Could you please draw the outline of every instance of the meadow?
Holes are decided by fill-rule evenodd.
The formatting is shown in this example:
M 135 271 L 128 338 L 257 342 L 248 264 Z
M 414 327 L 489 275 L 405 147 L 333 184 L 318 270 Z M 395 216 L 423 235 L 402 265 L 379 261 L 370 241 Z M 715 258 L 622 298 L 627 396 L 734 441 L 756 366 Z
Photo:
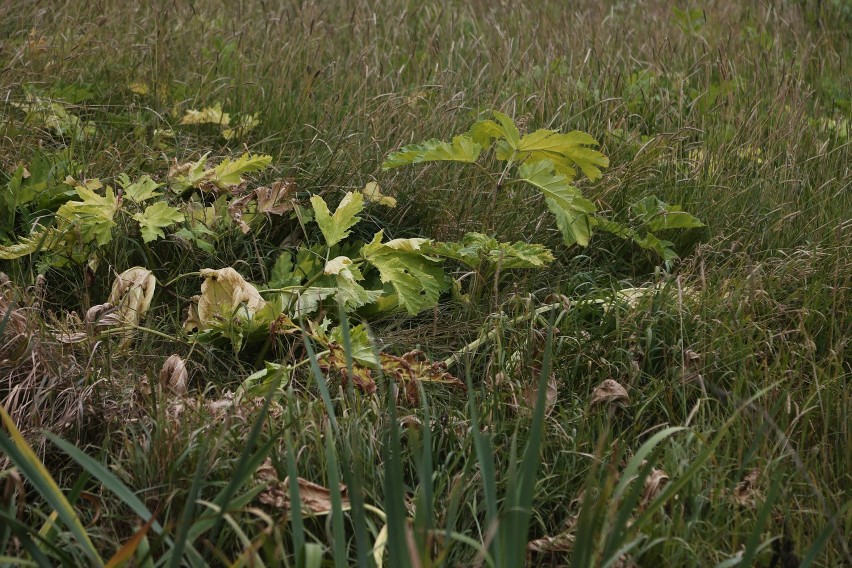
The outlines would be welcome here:
M 198 0 L 194 2 L 84 0 L 33 2 L 6 0 L 0 11 L 0 566 L 564 566 L 612 568 L 638 566 L 852 566 L 852 52 L 852 5 L 848 0 L 485 2 Z

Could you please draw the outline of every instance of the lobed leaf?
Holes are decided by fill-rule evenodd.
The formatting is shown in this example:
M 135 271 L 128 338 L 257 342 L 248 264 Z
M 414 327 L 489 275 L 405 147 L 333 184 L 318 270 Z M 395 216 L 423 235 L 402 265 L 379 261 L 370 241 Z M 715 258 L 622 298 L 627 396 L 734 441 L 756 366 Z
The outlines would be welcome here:
M 156 203 L 147 207 L 143 213 L 137 213 L 133 215 L 133 219 L 139 223 L 143 240 L 147 243 L 166 236 L 162 230 L 184 220 L 184 214 L 176 208 L 169 206 L 165 201 L 159 201 Z
M 384 233 L 380 231 L 371 243 L 364 245 L 361 250 L 361 254 L 364 259 L 379 270 L 381 281 L 392 286 L 398 297 L 398 303 L 412 315 L 436 305 L 440 295 L 447 287 L 443 270 L 436 262 L 415 249 L 411 242 L 404 246 L 388 246 L 392 243 L 380 243 Z M 401 245 L 403 240 L 399 240 L 395 245 Z
M 595 206 L 592 202 L 583 197 L 579 190 L 570 184 L 568 178 L 563 174 L 558 172 L 554 173 L 554 164 L 548 160 L 543 160 L 531 163 L 525 163 L 519 167 L 518 174 L 520 179 L 538 188 L 544 195 L 547 206 L 556 217 L 557 225 L 562 233 L 564 242 L 568 246 L 575 244 L 582 246 L 587 246 L 593 231 Z
M 315 214 L 315 219 L 321 230 L 328 246 L 332 246 L 349 236 L 351 227 L 358 223 L 361 219 L 357 216 L 363 209 L 364 196 L 360 193 L 347 192 L 333 215 L 329 211 L 327 204 L 322 197 L 315 195 L 310 198 Z
M 452 161 L 472 163 L 476 161 L 481 153 L 482 147 L 469 137 L 464 135 L 453 137 L 452 143 L 432 139 L 420 144 L 407 145 L 397 152 L 390 153 L 381 166 L 384 171 L 405 165 L 434 161 Z

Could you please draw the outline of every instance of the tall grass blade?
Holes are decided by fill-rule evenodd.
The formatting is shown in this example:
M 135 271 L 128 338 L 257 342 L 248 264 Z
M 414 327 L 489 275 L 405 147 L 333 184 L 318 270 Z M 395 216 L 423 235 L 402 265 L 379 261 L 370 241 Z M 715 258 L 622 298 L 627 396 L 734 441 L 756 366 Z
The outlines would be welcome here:
M 28 444 L 3 406 L 0 404 L 0 418 L 8 433 L 0 432 L 0 446 L 36 489 L 53 508 L 59 517 L 74 536 L 86 556 L 94 566 L 103 566 L 103 561 L 95 548 L 78 516 L 50 474 Z

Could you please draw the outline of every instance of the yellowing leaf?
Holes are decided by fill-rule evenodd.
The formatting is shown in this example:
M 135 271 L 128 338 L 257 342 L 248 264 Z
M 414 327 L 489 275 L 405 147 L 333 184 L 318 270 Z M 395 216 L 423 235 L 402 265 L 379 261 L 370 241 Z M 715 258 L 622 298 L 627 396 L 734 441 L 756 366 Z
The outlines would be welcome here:
M 311 201 L 315 214 L 315 219 L 321 230 L 328 246 L 333 246 L 345 238 L 350 234 L 349 229 L 361 220 L 357 216 L 363 209 L 363 194 L 347 192 L 332 216 L 325 201 L 318 195 L 311 196 Z
M 71 113 L 61 104 L 43 99 L 27 93 L 26 102 L 22 103 L 10 102 L 12 106 L 18 107 L 26 113 L 28 121 L 39 127 L 54 131 L 58 135 L 71 138 L 79 142 L 93 136 L 96 132 L 95 124 L 90 121 L 83 121 L 78 116 Z
M 30 236 L 19 239 L 18 243 L 10 244 L 0 244 L 0 260 L 14 260 L 34 253 L 39 250 L 51 250 L 56 243 L 59 233 L 54 230 L 41 229 L 34 232 Z
M 230 118 L 229 114 L 223 112 L 221 103 L 218 102 L 213 105 L 199 110 L 187 110 L 180 123 L 183 125 L 208 124 L 215 124 L 225 126 L 230 125 Z
M 392 208 L 396 207 L 397 201 L 394 197 L 383 195 L 380 188 L 376 182 L 368 182 L 361 192 L 368 201 Z
M 572 179 L 577 175 L 574 166 L 578 166 L 589 179 L 595 180 L 601 177 L 600 167 L 608 167 L 609 159 L 599 152 L 586 146 L 597 145 L 597 141 L 588 134 L 578 131 L 573 131 L 565 134 L 549 130 L 541 129 L 522 137 L 517 146 L 498 144 L 497 157 L 504 160 L 514 155 L 514 161 L 528 163 L 549 160 L 558 172 Z
M 142 95 L 140 96 L 148 95 L 150 91 L 150 87 L 147 83 L 139 81 L 131 82 L 128 86 L 131 91 L 135 94 Z
M 227 157 L 218 165 L 214 168 L 210 181 L 220 188 L 225 189 L 243 183 L 242 174 L 248 173 L 261 170 L 265 168 L 271 163 L 272 157 L 268 155 L 253 155 L 246 153 L 234 161 Z
M 244 137 L 246 134 L 260 124 L 257 113 L 253 115 L 242 115 L 236 124 L 233 128 L 222 128 L 222 136 L 227 140 Z
M 118 203 L 111 187 L 107 187 L 104 196 L 97 195 L 95 191 L 83 186 L 77 186 L 75 190 L 82 201 L 69 201 L 62 205 L 57 212 L 57 217 L 79 229 L 83 244 L 96 241 L 98 245 L 104 245 L 111 241 L 112 236 L 111 231 L 116 224 L 113 218 L 118 209 Z
M 144 243 L 166 237 L 162 229 L 184 220 L 184 214 L 177 209 L 170 206 L 164 201 L 159 201 L 152 205 L 147 207 L 143 213 L 137 213 L 133 215 L 133 219 L 139 223 Z
M 474 162 L 479 158 L 482 147 L 467 136 L 461 135 L 453 138 L 452 143 L 432 139 L 420 144 L 407 145 L 397 152 L 391 153 L 382 164 L 382 170 L 388 170 L 400 166 L 432 161 L 443 161 Z

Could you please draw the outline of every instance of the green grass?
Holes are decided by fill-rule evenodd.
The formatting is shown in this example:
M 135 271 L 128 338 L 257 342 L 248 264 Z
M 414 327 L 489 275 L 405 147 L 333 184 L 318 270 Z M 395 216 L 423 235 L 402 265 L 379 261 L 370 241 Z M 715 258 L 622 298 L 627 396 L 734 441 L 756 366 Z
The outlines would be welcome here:
M 387 0 L 288 4 L 203 0 L 192 5 L 158 1 L 143 3 L 0 4 L 0 186 L 4 187 L 20 164 L 51 188 L 66 178 L 164 177 L 173 161 L 266 152 L 274 159 L 261 181 L 292 177 L 302 194 L 321 194 L 330 203 L 374 180 L 399 202 L 395 209 L 371 208 L 354 233 L 453 240 L 470 231 L 548 245 L 558 259 L 547 270 L 500 272 L 471 306 L 445 296 L 433 311 L 368 319 L 378 349 L 398 355 L 418 347 L 438 361 L 487 336 L 475 351 L 462 355 L 449 371 L 469 384 L 467 393 L 424 383 L 418 406 L 395 394 L 391 376 L 379 377 L 376 395 L 365 395 L 323 372 L 299 336 L 275 341 L 264 358 L 277 362 L 304 361 L 285 390 L 222 409 L 216 405 L 260 367 L 257 355 L 197 344 L 180 327 L 199 280 L 183 274 L 233 265 L 248 281 L 265 282 L 280 250 L 320 239 L 316 227 L 283 218 L 246 234 L 229 230 L 209 253 L 168 239 L 144 244 L 131 226 L 117 226 L 95 269 L 75 264 L 45 270 L 38 255 L 2 262 L 0 401 L 45 468 L 38 467 L 9 428 L 0 432 L 0 565 L 23 560 L 49 565 L 106 562 L 124 547 L 136 565 L 369 566 L 381 558 L 385 565 L 578 566 L 766 566 L 784 551 L 816 567 L 852 563 L 852 430 L 852 315 L 852 148 L 849 137 L 852 108 L 852 13 L 848 1 L 696 4 L 655 2 L 400 3 Z M 498 193 L 477 170 L 452 163 L 380 171 L 384 156 L 406 144 L 458 134 L 487 110 L 498 109 L 532 129 L 584 130 L 599 140 L 611 163 L 599 182 L 577 181 L 599 208 L 623 219 L 631 202 L 651 194 L 681 205 L 707 227 L 673 235 L 680 258 L 666 271 L 659 260 L 631 243 L 598 233 L 588 248 L 566 247 L 539 197 L 508 187 Z M 106 300 L 116 273 L 137 265 L 153 270 L 160 284 L 144 325 L 128 348 L 109 338 L 66 346 L 55 338 L 70 317 Z M 254 472 L 267 456 L 278 474 L 349 490 L 329 514 L 299 516 L 265 502 Z M 29 92 L 57 99 L 97 130 L 81 141 L 41 127 L 17 107 Z M 224 140 L 217 126 L 180 126 L 184 111 L 219 103 L 235 118 L 256 113 L 261 123 L 241 140 Z M 159 384 L 159 367 L 174 352 L 187 362 L 190 391 L 180 398 Z M 23 236 L 44 211 L 1 210 L 0 240 Z M 638 286 L 657 286 L 659 292 L 631 307 L 586 302 Z M 607 378 L 623 384 L 631 399 L 622 405 L 591 404 L 594 389 Z M 557 293 L 571 300 L 536 315 Z M 668 480 L 657 490 L 646 484 L 659 469 Z M 146 83 L 147 94 L 133 93 L 132 83 Z

